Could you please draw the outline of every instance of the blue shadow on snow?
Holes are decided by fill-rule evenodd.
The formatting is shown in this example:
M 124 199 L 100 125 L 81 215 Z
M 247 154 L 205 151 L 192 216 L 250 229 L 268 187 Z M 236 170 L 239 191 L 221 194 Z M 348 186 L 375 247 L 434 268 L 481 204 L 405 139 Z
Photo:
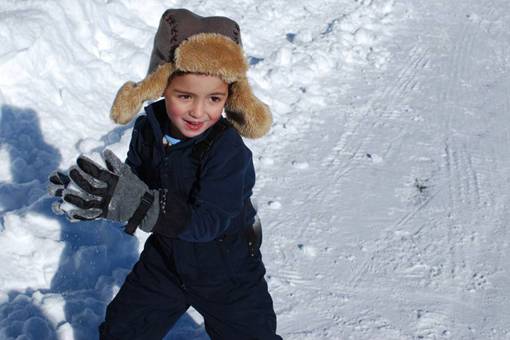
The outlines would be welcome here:
M 125 277 L 138 258 L 138 239 L 124 233 L 118 224 L 102 221 L 71 223 L 61 216 L 55 216 L 50 209 L 53 199 L 46 194 L 47 178 L 50 172 L 57 168 L 61 158 L 57 149 L 45 143 L 39 124 L 38 117 L 35 111 L 4 105 L 1 110 L 0 123 L 0 149 L 7 150 L 10 160 L 10 178 L 8 182 L 0 182 L 0 219 L 7 212 L 17 210 L 21 213 L 25 210 L 39 214 L 52 219 L 57 219 L 61 226 L 60 241 L 65 243 L 57 271 L 53 277 L 50 288 L 41 292 L 45 294 L 58 294 L 64 298 L 65 319 L 72 327 L 75 340 L 98 339 L 97 327 L 103 319 L 106 307 L 113 296 L 113 288 L 122 284 Z M 0 330 L 5 330 L 0 335 L 14 339 L 18 338 L 57 339 L 56 329 L 38 306 L 32 303 L 34 291 L 28 288 L 22 291 L 12 291 L 8 293 L 8 301 L 0 305 Z M 193 339 L 204 340 L 209 339 L 202 326 L 198 325 L 188 314 L 184 314 L 165 339 L 170 340 Z

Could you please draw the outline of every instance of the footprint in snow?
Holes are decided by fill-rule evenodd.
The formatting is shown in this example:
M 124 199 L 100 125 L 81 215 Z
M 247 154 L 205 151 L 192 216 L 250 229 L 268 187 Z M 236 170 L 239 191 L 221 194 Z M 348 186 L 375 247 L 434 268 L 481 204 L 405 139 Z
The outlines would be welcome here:
M 261 157 L 263 156 L 259 157 L 259 160 L 262 164 L 267 165 L 273 165 L 274 163 L 274 159 L 269 157 Z
M 367 153 L 366 156 L 370 159 L 371 159 L 374 164 L 378 164 L 383 162 L 383 158 L 381 156 L 374 154 Z
M 294 168 L 299 169 L 307 169 L 309 166 L 308 162 L 304 162 L 292 161 L 291 163 Z
M 276 210 L 280 209 L 281 207 L 281 203 L 277 201 L 270 201 L 267 203 L 270 208 Z
M 303 245 L 304 244 L 299 244 L 297 245 L 298 249 L 302 251 L 304 255 L 311 257 L 315 257 L 317 254 L 317 250 L 315 247 Z

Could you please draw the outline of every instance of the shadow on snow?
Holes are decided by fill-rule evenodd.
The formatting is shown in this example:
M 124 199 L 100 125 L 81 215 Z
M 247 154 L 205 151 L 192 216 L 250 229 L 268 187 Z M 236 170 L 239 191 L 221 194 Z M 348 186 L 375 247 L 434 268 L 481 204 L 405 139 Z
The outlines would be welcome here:
M 3 216 L 10 210 L 22 214 L 27 211 L 34 212 L 51 219 L 57 219 L 61 226 L 60 241 L 65 243 L 60 259 L 57 271 L 52 280 L 50 287 L 39 292 L 28 288 L 9 292 L 7 299 L 0 307 L 0 337 L 10 339 L 22 338 L 45 339 L 57 339 L 57 329 L 66 322 L 72 326 L 75 339 L 98 339 L 97 327 L 103 319 L 106 306 L 114 295 L 114 289 L 122 284 L 125 277 L 138 258 L 138 240 L 124 233 L 118 224 L 102 221 L 71 223 L 61 216 L 55 216 L 51 211 L 52 199 L 46 194 L 47 178 L 50 172 L 58 167 L 61 157 L 57 149 L 45 143 L 40 128 L 37 113 L 32 110 L 5 105 L 1 108 L 0 123 L 0 148 L 3 158 L 10 158 L 10 179 L 0 183 L 0 221 L 3 229 Z M 184 314 L 165 339 L 209 339 L 202 326 L 197 324 L 188 314 Z M 49 320 L 39 305 L 40 296 L 60 296 L 64 302 L 65 322 L 55 324 Z

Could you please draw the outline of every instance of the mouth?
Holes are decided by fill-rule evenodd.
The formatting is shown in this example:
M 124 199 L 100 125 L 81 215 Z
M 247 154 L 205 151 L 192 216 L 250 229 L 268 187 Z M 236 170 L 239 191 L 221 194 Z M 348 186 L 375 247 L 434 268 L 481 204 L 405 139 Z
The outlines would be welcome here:
M 187 128 L 190 130 L 195 131 L 200 130 L 204 124 L 204 122 L 196 122 L 185 120 L 184 121 L 185 123 Z

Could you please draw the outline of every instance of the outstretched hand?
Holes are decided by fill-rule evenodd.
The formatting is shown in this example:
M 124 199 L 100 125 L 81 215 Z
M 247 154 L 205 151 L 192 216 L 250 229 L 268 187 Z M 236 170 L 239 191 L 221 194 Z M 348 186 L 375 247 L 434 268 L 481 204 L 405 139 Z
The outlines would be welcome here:
M 79 156 L 75 165 L 70 168 L 68 176 L 61 172 L 55 172 L 50 176 L 48 188 L 49 194 L 60 199 L 54 203 L 53 211 L 57 214 L 64 214 L 70 221 L 85 220 L 91 220 L 102 218 L 122 222 L 127 222 L 126 231 L 131 234 L 135 231 L 136 227 L 144 223 L 144 230 L 150 230 L 158 217 L 159 211 L 159 194 L 157 190 L 151 191 L 145 183 L 136 176 L 128 165 L 124 163 L 110 150 L 106 149 L 102 154 L 106 167 L 83 155 Z M 155 200 L 158 204 L 152 204 Z
M 106 168 L 84 155 L 80 155 L 77 160 L 77 165 L 70 168 L 69 175 L 71 179 L 76 185 L 78 190 L 67 188 L 63 191 L 63 200 L 78 208 L 73 211 L 73 218 L 85 220 L 89 220 L 99 218 L 108 218 L 108 209 L 114 194 L 115 189 L 119 180 L 120 168 L 123 163 L 117 158 L 113 152 L 107 149 L 103 152 Z

